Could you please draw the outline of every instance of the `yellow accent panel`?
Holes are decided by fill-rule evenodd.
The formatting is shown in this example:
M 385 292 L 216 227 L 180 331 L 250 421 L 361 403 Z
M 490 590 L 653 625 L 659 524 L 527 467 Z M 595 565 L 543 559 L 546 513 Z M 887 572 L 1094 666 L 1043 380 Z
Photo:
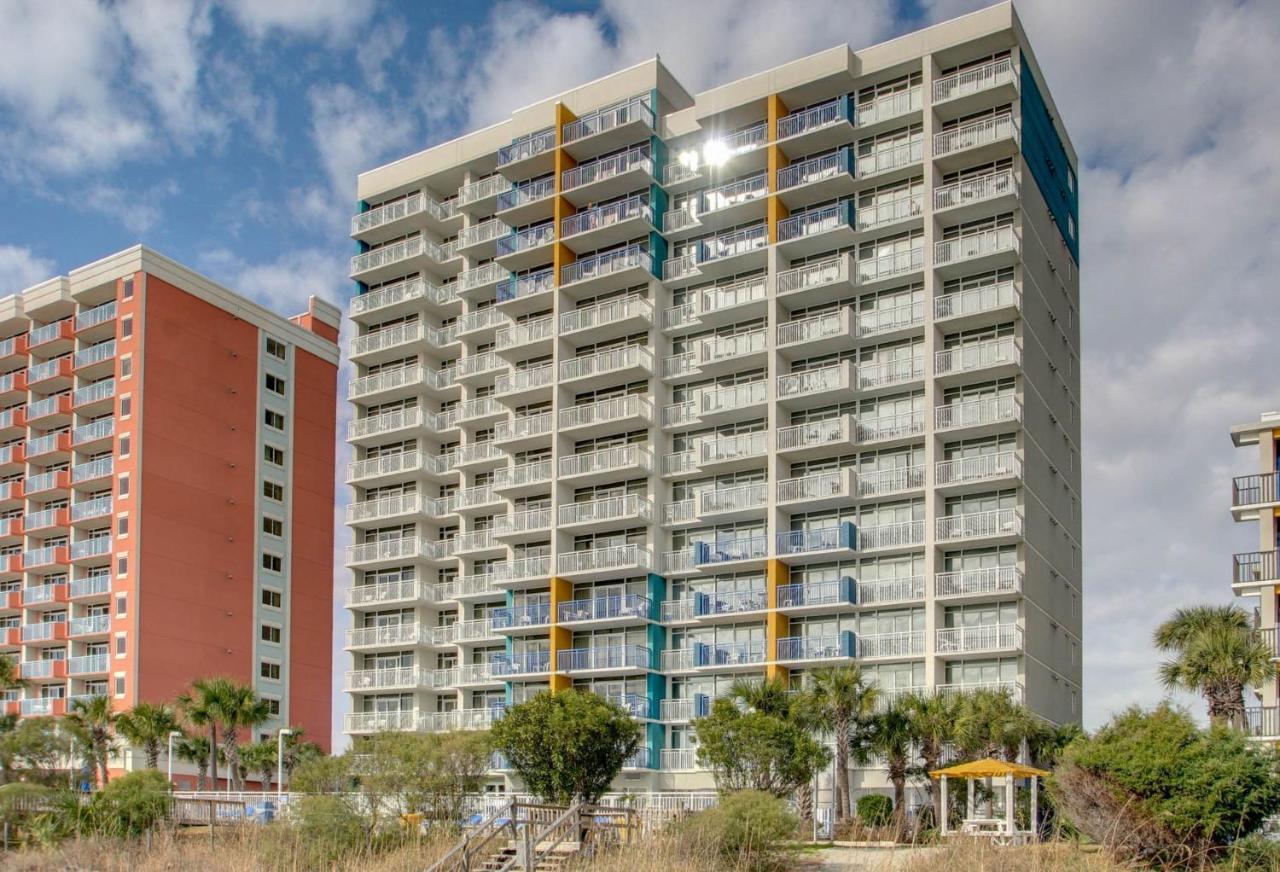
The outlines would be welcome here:
M 775 559 L 769 559 L 766 568 L 766 589 L 769 612 L 766 616 L 766 677 L 779 679 L 786 681 L 790 678 L 787 668 L 775 662 L 778 640 L 789 635 L 789 620 L 787 616 L 777 611 L 779 586 L 789 583 L 789 571 L 786 565 Z
M 575 160 L 562 149 L 563 126 L 575 120 L 576 116 L 561 103 L 556 103 L 556 148 L 554 156 L 554 183 L 555 197 L 553 203 L 553 225 L 557 240 L 562 220 L 575 213 L 575 207 L 561 196 L 562 186 L 562 174 L 577 165 Z M 562 267 L 571 263 L 576 259 L 576 255 L 558 240 L 553 247 L 553 276 L 555 284 L 559 286 Z
M 788 114 L 785 106 L 775 93 L 767 98 L 767 136 L 770 142 L 767 152 L 767 178 L 768 190 L 775 195 L 770 197 L 767 204 L 767 216 L 770 243 L 777 243 L 777 224 L 788 216 L 789 212 L 776 196 L 778 171 L 788 165 L 789 161 L 775 142 L 778 120 Z
M 550 611 L 551 625 L 549 635 L 549 644 L 552 670 L 557 666 L 558 652 L 572 647 L 572 632 L 570 628 L 556 625 L 560 603 L 570 601 L 573 596 L 573 585 L 569 580 L 553 576 L 550 580 Z M 571 684 L 569 676 L 555 674 L 554 670 L 550 680 L 550 686 L 553 691 L 565 689 Z

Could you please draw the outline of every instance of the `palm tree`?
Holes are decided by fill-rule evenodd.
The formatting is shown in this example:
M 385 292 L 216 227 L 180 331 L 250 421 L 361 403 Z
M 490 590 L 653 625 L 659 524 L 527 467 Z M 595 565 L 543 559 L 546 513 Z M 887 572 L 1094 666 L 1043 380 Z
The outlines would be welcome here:
M 130 744 L 143 750 L 147 768 L 157 769 L 162 746 L 166 743 L 170 733 L 178 729 L 178 719 L 173 709 L 166 704 L 138 703 L 133 709 L 118 716 L 116 723 L 116 729 Z
M 197 728 L 208 728 L 209 733 L 208 746 L 208 765 L 212 775 L 212 789 L 218 790 L 217 739 L 217 730 L 224 701 L 227 697 L 232 683 L 229 679 L 217 677 L 209 679 L 198 679 L 192 682 L 192 691 L 180 695 L 177 699 L 178 705 L 191 725 Z
M 105 787 L 109 782 L 108 758 L 114 743 L 114 728 L 117 716 L 113 710 L 111 697 L 104 695 L 95 695 L 74 700 L 66 719 L 74 733 L 78 735 L 86 746 L 89 758 L 97 766 L 101 784 Z
M 962 695 L 955 724 L 955 743 L 964 755 L 979 758 L 1002 758 L 1009 761 L 1017 760 L 1023 741 L 1031 743 L 1044 728 L 1043 723 L 1024 706 L 1015 700 L 1007 689 L 978 689 Z
M 823 729 L 823 713 L 812 694 L 792 693 L 786 681 L 778 678 L 752 679 L 739 677 L 731 685 L 727 696 L 750 709 L 789 721 L 811 735 L 818 733 Z M 796 802 L 802 821 L 812 821 L 814 805 L 813 784 L 807 780 L 796 789 Z
M 318 744 L 304 740 L 305 730 L 301 727 L 290 727 L 290 734 L 285 737 L 284 745 L 283 772 L 286 779 L 291 778 L 293 771 L 301 763 L 319 756 L 323 756 L 323 752 Z
M 260 779 L 262 792 L 267 793 L 270 789 L 273 776 L 277 768 L 277 747 L 275 741 L 267 740 L 248 744 L 239 749 L 240 763 L 246 773 L 252 773 L 258 775 Z
M 928 694 L 911 694 L 903 698 L 902 703 L 909 720 L 913 739 L 918 744 L 933 808 L 933 818 L 935 822 L 941 820 L 941 795 L 928 773 L 939 767 L 945 749 L 955 738 L 957 721 L 961 708 L 960 698 L 956 694 L 942 693 Z
M 812 672 L 812 693 L 823 723 L 833 738 L 835 746 L 836 788 L 836 816 L 838 821 L 843 821 L 853 814 L 849 776 L 849 759 L 852 733 L 856 723 L 867 721 L 872 715 L 879 697 L 879 690 L 875 684 L 864 679 L 860 666 L 855 664 L 821 669 Z
M 1159 674 L 1166 688 L 1186 690 L 1204 695 L 1211 721 L 1243 729 L 1245 725 L 1244 691 L 1248 686 L 1261 684 L 1274 674 L 1270 661 L 1270 650 L 1253 628 L 1248 613 L 1234 606 L 1195 606 L 1178 610 L 1154 631 L 1153 640 L 1158 649 L 1174 656 L 1160 665 Z
M 874 716 L 868 750 L 883 757 L 886 761 L 894 793 L 894 826 L 900 836 L 905 830 L 905 783 L 911 759 L 912 742 L 914 738 L 909 711 L 901 700 L 895 700 L 882 712 Z
M 207 778 L 211 757 L 209 739 L 203 736 L 187 736 L 176 743 L 175 754 L 179 759 L 194 764 L 197 769 L 197 790 L 202 791 L 207 788 Z
M 239 735 L 241 729 L 251 729 L 269 719 L 272 714 L 267 701 L 262 699 L 251 686 L 229 683 L 228 691 L 218 704 L 218 718 L 223 730 L 222 749 L 229 771 L 229 780 L 234 778 L 233 789 L 239 789 Z

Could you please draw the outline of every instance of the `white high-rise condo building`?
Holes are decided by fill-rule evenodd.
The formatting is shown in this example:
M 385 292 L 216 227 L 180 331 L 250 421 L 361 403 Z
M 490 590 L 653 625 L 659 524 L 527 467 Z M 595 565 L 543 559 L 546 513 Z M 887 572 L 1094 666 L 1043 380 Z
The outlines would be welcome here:
M 550 689 L 588 688 L 629 709 L 645 726 L 645 742 L 621 776 L 628 789 L 679 790 L 709 787 L 690 724 L 739 676 L 782 676 L 798 687 L 815 667 L 858 662 L 889 698 L 912 690 L 1004 687 L 1052 723 L 1081 718 L 1080 350 L 1076 158 L 1013 8 L 1006 3 L 859 51 L 840 46 L 692 96 L 656 58 L 516 111 L 509 119 L 360 175 L 351 342 L 352 544 L 347 733 L 488 726 L 508 706 Z
M 1232 514 L 1235 521 L 1257 521 L 1258 549 L 1233 555 L 1232 571 L 1233 592 L 1238 596 L 1257 597 L 1256 622 L 1275 659 L 1280 661 L 1280 644 L 1277 640 L 1277 626 L 1280 622 L 1280 599 L 1277 595 L 1280 577 L 1277 571 L 1277 556 L 1280 551 L 1280 491 L 1277 487 L 1277 473 L 1280 469 L 1280 411 L 1263 413 L 1258 421 L 1231 427 L 1231 438 L 1236 447 L 1253 447 L 1257 453 L 1258 473 L 1233 478 Z M 1278 681 L 1274 678 L 1255 689 L 1256 697 L 1246 708 L 1248 730 L 1252 736 L 1280 742 L 1280 718 L 1277 693 Z

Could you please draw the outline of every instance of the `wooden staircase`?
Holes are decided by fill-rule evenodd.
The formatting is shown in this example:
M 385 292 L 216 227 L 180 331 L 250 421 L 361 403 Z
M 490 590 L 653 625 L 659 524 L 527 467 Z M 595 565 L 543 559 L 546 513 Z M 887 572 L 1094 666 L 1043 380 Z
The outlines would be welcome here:
M 569 807 L 511 802 L 467 832 L 454 848 L 427 871 L 434 872 L 561 872 L 572 858 L 582 853 L 591 853 L 613 846 L 631 843 L 638 831 L 635 813 L 629 809 L 617 809 L 580 803 Z

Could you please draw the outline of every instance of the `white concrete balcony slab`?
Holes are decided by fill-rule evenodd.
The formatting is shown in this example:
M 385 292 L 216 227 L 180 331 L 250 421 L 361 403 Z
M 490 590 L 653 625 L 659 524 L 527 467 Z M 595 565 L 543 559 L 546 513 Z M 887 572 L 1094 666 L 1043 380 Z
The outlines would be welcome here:
M 623 545 L 588 549 L 559 554 L 556 563 L 558 575 L 587 579 L 617 577 L 619 572 L 646 573 L 652 571 L 653 563 L 649 550 L 636 544 Z
M 649 524 L 654 520 L 653 503 L 648 499 L 635 493 L 619 496 L 561 505 L 558 510 L 559 527 L 582 532 L 612 528 L 622 525 Z
M 662 329 L 669 332 L 699 326 L 709 328 L 763 316 L 768 296 L 768 284 L 765 276 L 755 276 L 720 286 L 690 290 L 684 303 L 663 309 L 661 324 Z
M 559 479 L 572 480 L 578 485 L 597 483 L 651 474 L 654 467 L 653 456 L 650 450 L 638 444 L 629 444 L 559 457 Z
M 1016 624 L 991 624 L 937 629 L 935 640 L 935 653 L 942 657 L 970 654 L 981 654 L 1020 650 L 1022 646 L 1022 628 Z
M 935 538 L 941 542 L 984 540 L 1011 541 L 1020 538 L 1023 532 L 1023 518 L 1021 510 L 1011 508 L 986 511 L 970 512 L 936 518 Z

